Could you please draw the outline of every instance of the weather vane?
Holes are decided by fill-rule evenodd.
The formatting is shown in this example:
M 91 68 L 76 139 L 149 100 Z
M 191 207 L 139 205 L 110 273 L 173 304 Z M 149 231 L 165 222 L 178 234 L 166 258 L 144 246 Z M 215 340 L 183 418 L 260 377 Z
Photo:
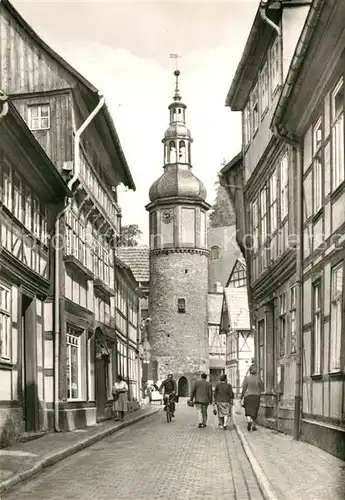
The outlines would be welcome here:
M 175 70 L 178 70 L 178 59 L 182 57 L 176 53 L 171 53 L 170 56 L 171 59 L 175 59 Z

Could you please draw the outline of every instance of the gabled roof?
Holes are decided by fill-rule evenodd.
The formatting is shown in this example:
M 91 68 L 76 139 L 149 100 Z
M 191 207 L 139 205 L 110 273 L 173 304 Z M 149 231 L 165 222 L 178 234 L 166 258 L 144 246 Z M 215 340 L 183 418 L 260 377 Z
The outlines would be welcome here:
M 47 196 L 46 200 L 63 200 L 65 196 L 71 196 L 72 194 L 65 181 L 42 147 L 28 127 L 25 121 L 12 103 L 8 98 L 8 111 L 6 115 L 0 119 L 0 138 L 5 136 L 5 130 L 8 129 L 10 139 L 14 143 L 9 147 L 14 148 L 22 147 L 26 154 L 22 159 L 23 167 L 26 163 L 27 167 L 32 169 L 37 183 L 43 183 L 44 188 L 42 188 Z
M 230 329 L 243 331 L 244 330 L 251 330 L 247 291 L 247 287 L 239 288 L 234 288 L 228 287 L 224 289 L 224 297 L 229 319 Z
M 99 103 L 99 90 L 95 87 L 75 69 L 63 58 L 52 49 L 49 45 L 44 42 L 25 20 L 8 0 L 0 0 L 0 4 L 4 6 L 27 34 L 34 40 L 36 44 L 61 66 L 73 77 L 91 94 L 94 101 L 94 107 Z M 121 176 L 121 180 L 126 186 L 135 191 L 136 189 L 134 182 L 117 133 L 115 127 L 113 120 L 106 104 L 102 108 L 101 112 L 104 116 L 105 121 L 112 139 L 115 145 L 117 154 L 123 169 L 123 175 Z
M 116 255 L 124 262 L 130 267 L 137 282 L 142 283 L 149 282 L 150 277 L 149 256 L 149 247 L 143 247 L 137 246 L 135 247 L 118 247 L 116 250 Z
M 226 282 L 226 287 L 228 287 L 234 272 L 236 270 L 239 268 L 242 268 L 244 272 L 245 270 L 246 272 L 246 264 L 245 259 L 240 257 L 241 258 L 237 258 L 233 266 L 228 279 L 227 284 Z
M 208 324 L 220 325 L 223 299 L 223 293 L 208 293 Z

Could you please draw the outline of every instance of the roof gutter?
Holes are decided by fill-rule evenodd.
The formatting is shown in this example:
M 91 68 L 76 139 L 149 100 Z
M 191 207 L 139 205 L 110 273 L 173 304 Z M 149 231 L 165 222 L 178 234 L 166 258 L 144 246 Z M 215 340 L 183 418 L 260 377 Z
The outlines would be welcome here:
M 318 21 L 321 11 L 325 3 L 325 0 L 314 0 L 311 5 L 305 24 L 300 37 L 289 69 L 288 74 L 281 93 L 278 104 L 273 116 L 271 124 L 271 129 L 279 136 L 278 128 L 287 106 L 287 104 L 303 63 L 304 58 L 308 49 L 309 43 L 314 33 L 315 26 Z
M 266 6 L 262 6 L 264 5 L 260 6 L 259 11 L 261 18 L 261 19 L 274 29 L 279 37 L 281 36 L 281 30 L 279 26 L 274 23 L 271 19 L 269 19 L 266 13 Z

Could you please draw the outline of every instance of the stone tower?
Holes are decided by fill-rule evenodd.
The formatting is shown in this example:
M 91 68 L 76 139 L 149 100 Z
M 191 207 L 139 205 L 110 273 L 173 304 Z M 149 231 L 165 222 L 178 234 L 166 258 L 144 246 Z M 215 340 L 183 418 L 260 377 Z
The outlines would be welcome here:
M 150 276 L 149 315 L 151 319 L 149 327 L 149 338 L 151 345 L 151 358 L 154 369 L 153 376 L 159 380 L 164 379 L 168 373 L 173 373 L 175 378 L 179 383 L 180 396 L 187 395 L 192 378 L 202 372 L 208 373 L 209 363 L 207 315 L 208 271 L 208 254 L 206 238 L 206 214 L 210 206 L 206 202 L 206 190 L 202 182 L 193 175 L 191 161 L 191 145 L 193 141 L 189 130 L 186 125 L 186 105 L 182 103 L 179 91 L 178 80 L 180 73 L 177 69 L 174 73 L 176 80 L 175 96 L 169 107 L 170 123 L 162 141 L 164 146 L 164 173 L 151 187 L 149 193 L 150 203 L 145 207 L 149 211 L 150 223 Z

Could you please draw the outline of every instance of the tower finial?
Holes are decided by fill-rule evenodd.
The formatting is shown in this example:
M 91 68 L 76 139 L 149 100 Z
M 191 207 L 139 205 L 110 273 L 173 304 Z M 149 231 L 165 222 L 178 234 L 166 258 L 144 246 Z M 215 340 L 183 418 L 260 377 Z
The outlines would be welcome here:
M 174 72 L 175 78 L 176 76 L 175 91 L 174 100 L 177 101 L 181 100 L 181 97 L 179 91 L 179 82 L 178 77 L 179 79 L 180 72 L 179 70 L 175 70 Z

